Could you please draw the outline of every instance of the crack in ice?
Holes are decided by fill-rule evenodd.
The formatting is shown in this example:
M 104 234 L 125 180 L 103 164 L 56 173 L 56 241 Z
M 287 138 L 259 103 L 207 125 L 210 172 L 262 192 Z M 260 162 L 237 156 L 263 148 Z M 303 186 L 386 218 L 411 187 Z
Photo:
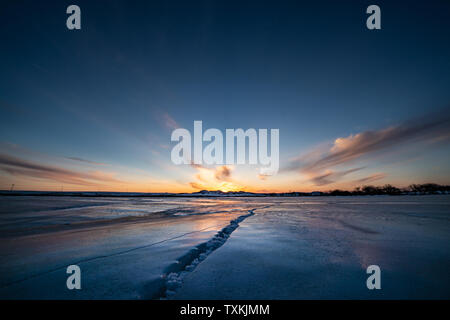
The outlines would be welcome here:
M 181 286 L 184 278 L 189 272 L 191 272 L 214 251 L 223 245 L 234 231 L 239 227 L 239 224 L 247 218 L 255 214 L 254 210 L 270 207 L 266 206 L 261 208 L 256 208 L 248 210 L 248 214 L 240 216 L 235 219 L 231 220 L 229 224 L 217 233 L 214 237 L 207 241 L 198 245 L 187 253 L 179 258 L 176 262 L 167 267 L 159 280 L 161 287 L 158 293 L 151 297 L 145 297 L 143 298 L 162 299 L 167 299 L 174 295 Z

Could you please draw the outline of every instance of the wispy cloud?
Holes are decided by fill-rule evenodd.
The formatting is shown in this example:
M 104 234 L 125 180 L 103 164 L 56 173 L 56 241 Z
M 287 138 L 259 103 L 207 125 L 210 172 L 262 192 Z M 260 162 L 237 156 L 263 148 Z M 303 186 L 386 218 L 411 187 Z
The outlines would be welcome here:
M 345 175 L 356 170 L 336 172 L 332 169 L 336 166 L 343 165 L 348 165 L 369 155 L 380 154 L 384 152 L 395 150 L 396 147 L 422 142 L 434 142 L 446 140 L 448 141 L 450 137 L 450 109 L 440 112 L 394 126 L 377 130 L 366 131 L 344 137 L 337 138 L 331 145 L 325 146 L 321 146 L 291 161 L 284 169 L 286 171 L 295 170 L 307 175 L 314 184 L 321 185 L 328 184 L 334 182 Z M 382 179 L 379 174 L 378 179 Z
M 98 171 L 84 173 L 55 166 L 41 164 L 5 154 L 0 154 L 0 170 L 13 175 L 23 176 L 29 178 L 35 178 L 48 180 L 76 185 L 89 186 L 96 186 L 100 184 L 111 183 L 123 183 L 123 182 L 115 178 L 113 173 Z
M 197 190 L 202 190 L 206 189 L 205 186 L 199 183 L 195 182 L 190 182 L 189 185 L 193 188 Z
M 336 171 L 328 170 L 327 172 L 315 176 L 310 179 L 315 185 L 320 186 L 331 184 L 336 182 L 340 179 L 349 174 L 360 170 L 363 169 L 362 167 L 360 168 L 353 168 L 348 170 L 340 171 Z
M 384 173 L 375 173 L 366 177 L 352 181 L 356 184 L 364 184 L 369 183 L 382 179 L 386 177 L 386 174 Z
M 97 162 L 77 157 L 66 157 L 66 159 L 74 161 L 86 163 L 96 165 L 106 165 L 103 163 Z
M 160 120 L 165 127 L 171 130 L 172 130 L 176 129 L 180 127 L 176 121 L 166 112 L 165 111 L 160 114 Z

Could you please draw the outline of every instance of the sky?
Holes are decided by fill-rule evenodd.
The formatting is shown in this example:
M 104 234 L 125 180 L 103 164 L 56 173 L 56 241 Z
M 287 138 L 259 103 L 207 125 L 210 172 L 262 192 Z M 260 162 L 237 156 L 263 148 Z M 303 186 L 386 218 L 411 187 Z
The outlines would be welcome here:
M 290 1 L 17 1 L 0 2 L 0 190 L 31 190 L 165 192 L 192 192 L 203 190 L 274 192 L 352 189 L 357 186 L 391 184 L 401 187 L 414 183 L 450 184 L 450 2 L 444 1 Z M 216 128 L 224 132 L 229 128 L 279 129 L 280 170 L 271 176 L 260 175 L 258 165 L 175 165 L 171 160 L 171 132 L 179 127 L 193 131 L 194 120 L 202 120 L 204 129 Z M 81 30 L 68 30 L 66 8 L 73 3 L 81 8 Z M 368 30 L 366 8 L 375 3 L 381 8 L 381 30 Z

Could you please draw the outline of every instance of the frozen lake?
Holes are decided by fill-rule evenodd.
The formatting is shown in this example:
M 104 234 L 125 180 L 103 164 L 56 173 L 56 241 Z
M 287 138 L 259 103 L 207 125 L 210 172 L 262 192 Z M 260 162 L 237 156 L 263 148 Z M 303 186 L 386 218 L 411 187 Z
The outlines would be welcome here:
M 262 198 L 105 198 L 14 196 L 0 198 L 0 298 L 5 299 L 388 299 L 396 298 L 403 299 L 450 299 L 450 196 L 385 196 Z M 81 290 L 68 290 L 66 286 L 66 267 L 74 264 L 81 268 Z M 368 290 L 366 285 L 368 265 L 378 265 L 381 269 L 381 290 Z

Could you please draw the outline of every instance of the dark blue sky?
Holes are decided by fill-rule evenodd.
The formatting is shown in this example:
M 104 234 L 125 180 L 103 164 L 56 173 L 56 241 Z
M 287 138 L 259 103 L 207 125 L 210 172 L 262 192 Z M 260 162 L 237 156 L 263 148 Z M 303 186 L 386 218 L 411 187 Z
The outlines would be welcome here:
M 0 8 L 0 139 L 9 153 L 15 153 L 11 145 L 52 157 L 75 157 L 114 166 L 114 173 L 125 175 L 131 170 L 147 172 L 157 181 L 168 179 L 183 186 L 188 179 L 170 169 L 170 133 L 174 124 L 191 129 L 194 120 L 203 120 L 205 128 L 280 128 L 280 162 L 286 166 L 290 159 L 313 150 L 319 145 L 370 130 L 375 131 L 398 125 L 448 107 L 450 102 L 450 3 L 445 1 L 316 1 L 307 3 L 274 1 L 3 1 Z M 448 170 L 441 161 L 448 161 L 449 145 L 430 148 L 429 159 L 420 159 L 399 177 L 388 172 L 399 172 L 389 166 L 402 156 L 375 157 L 371 163 L 364 163 L 365 176 L 382 172 L 386 182 L 408 183 L 406 176 L 420 180 L 443 176 L 448 180 Z M 83 29 L 73 32 L 66 28 L 66 9 L 72 3 L 81 7 Z M 382 30 L 369 31 L 366 27 L 366 7 L 374 3 L 381 7 Z M 9 183 L 22 173 L 5 170 L 4 177 Z M 312 177 L 308 176 L 287 183 L 297 186 Z M 442 168 L 435 173 L 429 166 Z M 34 157 L 20 154 L 28 160 Z

